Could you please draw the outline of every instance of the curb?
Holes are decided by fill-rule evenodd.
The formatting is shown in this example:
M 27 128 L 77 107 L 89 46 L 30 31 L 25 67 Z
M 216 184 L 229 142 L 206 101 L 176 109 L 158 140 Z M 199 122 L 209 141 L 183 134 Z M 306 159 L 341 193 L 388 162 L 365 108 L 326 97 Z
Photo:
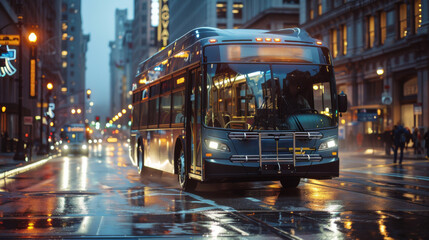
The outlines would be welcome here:
M 30 170 L 42 165 L 51 159 L 58 156 L 58 154 L 50 156 L 43 158 L 42 158 L 38 160 L 27 163 L 23 163 L 25 164 L 22 166 L 16 167 L 12 167 L 12 169 L 8 170 L 5 171 L 0 173 L 0 179 L 3 179 L 7 177 L 22 173 Z

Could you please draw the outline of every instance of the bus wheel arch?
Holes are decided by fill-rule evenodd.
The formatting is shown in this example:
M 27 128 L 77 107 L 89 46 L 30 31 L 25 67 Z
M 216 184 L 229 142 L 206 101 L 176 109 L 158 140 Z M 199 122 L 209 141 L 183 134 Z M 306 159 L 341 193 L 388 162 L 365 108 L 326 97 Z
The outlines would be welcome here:
M 178 182 L 181 189 L 185 191 L 191 191 L 195 190 L 197 183 L 195 180 L 189 178 L 189 167 L 188 169 L 189 164 L 190 164 L 188 159 L 186 159 L 185 154 L 185 144 L 181 141 L 184 141 L 181 139 L 176 141 L 174 156 L 175 156 L 174 161 L 175 174 L 179 175 L 178 176 Z

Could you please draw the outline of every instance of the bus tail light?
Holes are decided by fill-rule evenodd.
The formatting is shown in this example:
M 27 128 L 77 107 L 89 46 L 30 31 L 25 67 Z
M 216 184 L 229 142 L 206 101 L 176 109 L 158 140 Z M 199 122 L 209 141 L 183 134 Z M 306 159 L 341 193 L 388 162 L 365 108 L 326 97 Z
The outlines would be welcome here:
M 255 40 L 258 42 L 260 42 L 264 39 L 260 38 L 257 38 Z
M 279 38 L 274 38 L 274 42 L 281 42 L 281 39 Z
M 318 45 L 322 45 L 322 42 L 320 41 L 316 41 L 317 46 Z
M 270 38 L 265 38 L 266 43 L 267 42 L 271 42 L 273 40 Z
M 217 41 L 217 39 L 209 39 L 209 42 L 212 43 L 216 43 Z

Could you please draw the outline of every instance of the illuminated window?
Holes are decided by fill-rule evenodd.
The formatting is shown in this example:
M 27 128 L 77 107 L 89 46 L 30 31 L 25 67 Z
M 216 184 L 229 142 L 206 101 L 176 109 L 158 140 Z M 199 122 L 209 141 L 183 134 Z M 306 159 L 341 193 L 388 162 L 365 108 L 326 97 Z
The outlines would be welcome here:
M 234 2 L 233 5 L 233 11 L 232 9 L 233 14 L 233 18 L 236 19 L 240 19 L 242 18 L 242 14 L 243 4 L 238 2 Z
M 319 16 L 322 15 L 323 8 L 322 7 L 322 0 L 318 0 L 318 4 L 317 8 L 318 10 L 318 14 Z
M 374 16 L 369 16 L 367 20 L 367 47 L 370 48 L 374 47 L 375 31 L 375 25 Z
M 380 44 L 384 44 L 386 37 L 386 12 L 382 11 L 384 12 L 380 12 Z
M 65 31 L 66 31 L 68 27 L 66 23 L 62 23 L 62 30 Z
M 342 44 L 343 50 L 342 48 L 343 54 L 344 55 L 348 54 L 347 53 L 347 44 L 348 46 L 347 37 L 347 27 L 346 25 L 342 25 Z
M 217 28 L 222 29 L 226 29 L 227 27 L 227 25 L 222 23 L 218 23 L 217 26 Z
M 67 33 L 63 33 L 62 36 L 62 40 L 67 40 L 68 34 Z
M 414 3 L 414 32 L 417 33 L 418 29 L 419 28 L 421 27 L 422 17 L 422 11 L 421 4 L 421 0 L 415 0 Z
M 337 35 L 337 31 L 336 29 L 332 29 L 331 32 L 331 49 L 333 58 L 336 58 L 338 54 L 338 44 Z
M 407 5 L 404 3 L 399 5 L 399 38 L 404 38 L 407 34 Z
M 62 62 L 62 66 L 63 68 L 67 68 L 67 62 L 63 61 L 65 62 Z
M 309 17 L 310 20 L 314 19 L 314 1 L 312 0 L 307 0 L 307 4 L 309 11 L 308 13 Z
M 217 18 L 226 18 L 227 7 L 227 3 L 225 2 L 218 2 L 216 5 Z
M 68 54 L 69 53 L 65 50 L 64 49 L 61 53 L 63 58 L 65 58 Z

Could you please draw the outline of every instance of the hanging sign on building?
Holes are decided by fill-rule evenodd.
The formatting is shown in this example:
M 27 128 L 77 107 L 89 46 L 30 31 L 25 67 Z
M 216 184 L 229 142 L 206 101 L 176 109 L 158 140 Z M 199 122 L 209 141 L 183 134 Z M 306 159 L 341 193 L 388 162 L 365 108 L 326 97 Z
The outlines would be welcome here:
M 20 36 L 18 35 L 0 35 L 0 45 L 5 45 L 18 46 L 20 43 Z
M 0 45 L 1 50 L 0 55 L 0 77 L 4 77 L 7 75 L 11 76 L 16 73 L 16 69 L 15 68 L 12 64 L 11 61 L 16 59 L 16 50 L 14 49 L 10 49 L 9 46 L 4 45 Z
M 168 0 L 160 0 L 160 5 L 159 3 L 160 9 L 160 21 L 158 25 L 158 31 L 157 38 L 161 48 L 167 47 L 168 43 L 169 33 L 168 29 L 169 23 L 169 13 Z

